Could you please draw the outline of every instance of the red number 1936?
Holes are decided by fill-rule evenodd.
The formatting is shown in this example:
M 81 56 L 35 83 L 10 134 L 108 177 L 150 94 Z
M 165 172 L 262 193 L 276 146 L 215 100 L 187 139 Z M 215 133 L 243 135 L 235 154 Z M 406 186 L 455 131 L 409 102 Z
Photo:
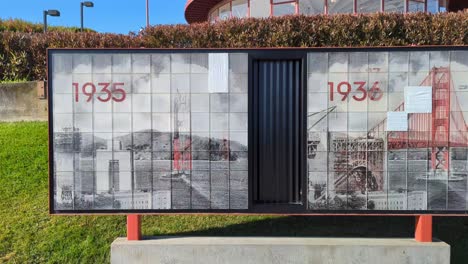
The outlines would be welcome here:
M 365 88 L 367 83 L 363 81 L 357 81 L 353 83 L 357 88 L 355 88 L 356 93 L 351 97 L 356 101 L 364 101 L 368 96 L 371 101 L 378 101 L 383 97 L 383 92 L 379 86 L 379 82 L 375 82 L 372 87 L 368 90 Z M 341 101 L 345 101 L 348 97 L 352 91 L 352 85 L 348 82 L 340 82 L 337 86 L 336 92 L 342 96 Z M 334 82 L 329 82 L 328 85 L 330 90 L 329 95 L 330 93 L 330 101 L 334 101 L 335 87 Z
M 111 100 L 118 102 L 123 102 L 126 98 L 126 93 L 124 89 L 123 90 L 124 83 L 98 83 L 97 86 L 101 88 L 99 92 L 101 95 L 96 98 L 102 102 L 107 102 Z M 75 92 L 75 102 L 79 102 L 80 96 L 80 92 L 86 96 L 87 96 L 86 102 L 90 102 L 97 91 L 96 85 L 90 82 L 86 82 L 88 83 L 83 84 L 80 90 L 80 83 L 74 83 L 72 84 L 74 88 Z

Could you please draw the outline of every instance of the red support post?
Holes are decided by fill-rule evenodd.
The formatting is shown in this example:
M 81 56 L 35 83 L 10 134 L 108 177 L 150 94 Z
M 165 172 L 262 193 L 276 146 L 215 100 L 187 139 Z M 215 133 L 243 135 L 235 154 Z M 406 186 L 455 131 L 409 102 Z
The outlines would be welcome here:
M 415 240 L 419 242 L 432 242 L 432 215 L 418 215 L 416 217 L 415 236 Z
M 142 240 L 141 239 L 141 216 L 139 215 L 127 215 L 127 240 L 132 241 Z

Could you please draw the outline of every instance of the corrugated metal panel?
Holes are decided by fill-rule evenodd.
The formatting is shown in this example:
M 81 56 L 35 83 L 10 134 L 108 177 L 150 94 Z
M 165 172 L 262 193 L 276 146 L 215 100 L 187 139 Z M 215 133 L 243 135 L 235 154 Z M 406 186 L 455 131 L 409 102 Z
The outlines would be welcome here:
M 302 106 L 301 81 L 301 60 L 256 60 L 253 65 L 254 71 L 253 85 L 254 93 L 254 136 L 256 144 L 254 156 L 256 167 L 254 175 L 254 203 L 285 203 L 290 204 L 301 203 L 301 138 Z

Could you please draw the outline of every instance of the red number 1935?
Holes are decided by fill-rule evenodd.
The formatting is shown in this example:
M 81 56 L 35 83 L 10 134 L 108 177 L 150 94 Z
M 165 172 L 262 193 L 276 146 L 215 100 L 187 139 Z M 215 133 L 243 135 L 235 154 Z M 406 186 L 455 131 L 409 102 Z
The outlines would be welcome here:
M 111 100 L 118 102 L 123 102 L 126 98 L 126 93 L 124 89 L 123 90 L 124 83 L 98 83 L 97 86 L 101 88 L 99 92 L 100 95 L 96 98 L 102 102 L 107 102 Z M 74 88 L 75 92 L 75 102 L 79 102 L 80 98 L 80 90 L 83 95 L 87 96 L 86 102 L 90 102 L 97 91 L 96 85 L 90 82 L 86 82 L 88 83 L 83 84 L 80 89 L 80 83 L 74 83 L 72 84 Z

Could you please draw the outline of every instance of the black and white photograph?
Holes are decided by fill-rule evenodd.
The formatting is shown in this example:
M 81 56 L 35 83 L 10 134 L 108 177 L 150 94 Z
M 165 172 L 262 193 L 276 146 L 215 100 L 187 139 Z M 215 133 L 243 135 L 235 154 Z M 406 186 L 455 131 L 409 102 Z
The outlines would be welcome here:
M 464 90 L 467 79 L 462 73 L 468 69 L 466 61 L 461 60 L 465 51 L 427 51 L 399 52 L 369 52 L 309 53 L 309 60 L 321 58 L 321 63 L 313 65 L 309 64 L 308 98 L 316 98 L 308 101 L 308 193 L 309 209 L 387 210 L 416 211 L 426 210 L 437 211 L 465 211 L 467 207 L 467 154 L 468 144 L 466 118 L 463 102 L 468 94 Z M 402 120 L 395 119 L 391 113 L 405 113 Z M 317 99 L 325 97 L 329 100 Z
M 177 54 L 117 54 L 109 57 L 96 53 L 83 57 L 77 54 L 58 55 L 54 60 L 53 72 L 60 76 L 63 72 L 71 76 L 70 84 L 57 77 L 53 83 L 54 99 L 54 202 L 57 210 L 133 210 L 248 209 L 248 159 L 247 78 L 243 78 L 247 61 L 247 54 L 228 54 L 224 65 L 209 65 L 209 53 Z M 223 90 L 209 85 L 208 78 L 218 70 L 213 67 L 226 67 L 225 85 L 229 89 Z M 63 61 L 71 60 L 71 66 Z

